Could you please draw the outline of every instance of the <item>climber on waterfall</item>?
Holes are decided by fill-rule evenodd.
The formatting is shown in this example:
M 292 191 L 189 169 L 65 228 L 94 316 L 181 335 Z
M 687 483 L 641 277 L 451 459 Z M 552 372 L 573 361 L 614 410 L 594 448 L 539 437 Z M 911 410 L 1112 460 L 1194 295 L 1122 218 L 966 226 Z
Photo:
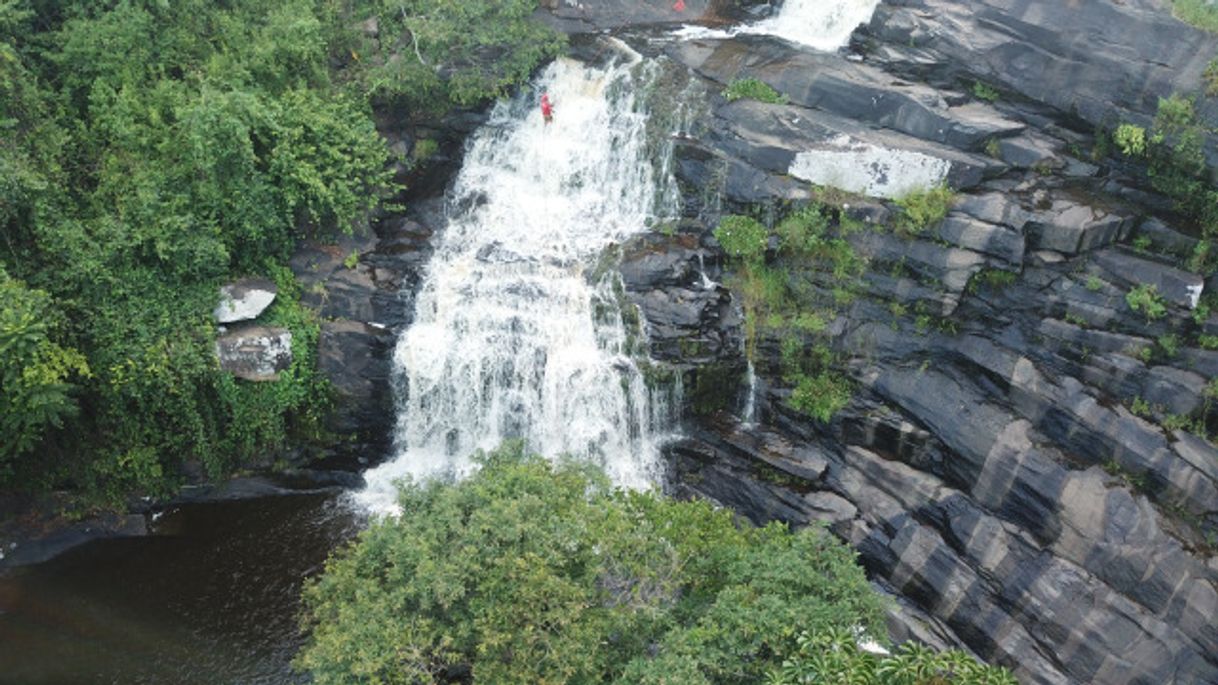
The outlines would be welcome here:
M 548 93 L 542 93 L 540 104 L 541 111 L 545 124 L 550 124 L 553 119 L 553 114 L 554 108 L 552 103 L 549 98 Z

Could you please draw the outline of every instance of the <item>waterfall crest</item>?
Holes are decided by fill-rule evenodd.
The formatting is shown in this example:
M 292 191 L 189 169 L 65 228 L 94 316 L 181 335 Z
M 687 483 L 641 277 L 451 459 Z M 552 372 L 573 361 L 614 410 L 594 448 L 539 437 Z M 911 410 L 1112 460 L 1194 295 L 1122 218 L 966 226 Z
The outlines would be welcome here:
M 771 35 L 821 51 L 833 51 L 847 44 L 853 32 L 858 26 L 868 23 L 881 0 L 786 0 L 773 16 L 755 23 L 738 26 L 726 30 L 695 26 L 686 26 L 676 32 L 677 37 L 688 38 L 729 38 L 737 35 L 750 34 Z
M 395 480 L 404 477 L 461 476 L 472 467 L 467 456 L 476 449 L 492 449 L 509 437 L 524 439 L 528 448 L 548 456 L 566 455 L 600 464 L 618 486 L 647 487 L 659 482 L 659 439 L 671 423 L 664 394 L 651 392 L 633 358 L 645 348 L 637 326 L 622 321 L 624 300 L 614 269 L 597 269 L 595 263 L 607 247 L 646 229 L 658 203 L 653 168 L 646 147 L 646 116 L 635 99 L 644 67 L 634 53 L 631 59 L 602 69 L 565 59 L 556 60 L 538 79 L 536 91 L 496 104 L 488 124 L 475 134 L 452 193 L 449 221 L 417 297 L 415 322 L 398 338 L 394 358 L 399 407 L 394 459 L 366 473 L 367 486 L 355 499 L 375 512 L 394 512 Z M 535 102 L 544 90 L 555 104 L 554 123 L 545 124 Z
M 858 26 L 869 22 L 880 0 L 785 0 L 778 13 L 749 27 L 747 32 L 773 35 L 823 51 L 832 51 L 847 44 L 852 33 Z

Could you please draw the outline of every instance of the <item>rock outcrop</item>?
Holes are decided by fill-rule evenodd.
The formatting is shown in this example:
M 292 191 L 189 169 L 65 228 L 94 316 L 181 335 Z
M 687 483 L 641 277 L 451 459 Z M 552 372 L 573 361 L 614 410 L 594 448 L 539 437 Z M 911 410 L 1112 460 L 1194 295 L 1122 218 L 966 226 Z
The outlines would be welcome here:
M 710 94 L 708 111 L 673 143 L 686 220 L 672 236 L 648 235 L 625 247 L 622 269 L 628 295 L 642 313 L 654 357 L 686 370 L 691 415 L 685 439 L 671 447 L 677 490 L 727 504 L 757 521 L 824 522 L 856 548 L 877 586 L 898 596 L 892 634 L 967 648 L 1032 683 L 1218 683 L 1218 450 L 1206 437 L 1218 419 L 1218 354 L 1199 343 L 1218 323 L 1200 302 L 1213 277 L 1186 266 L 1198 239 L 1182 232 L 1167 200 L 1150 191 L 1126 163 L 1089 155 L 1094 128 L 1126 121 L 1148 125 L 1160 96 L 1195 90 L 1218 42 L 1177 22 L 1154 3 L 1091 3 L 1084 7 L 1033 0 L 909 0 L 882 4 L 870 26 L 856 33 L 852 54 L 816 54 L 761 36 L 663 42 L 659 50 Z M 867 267 L 858 284 L 847 284 L 824 264 L 778 261 L 810 301 L 824 302 L 831 290 L 848 289 L 817 335 L 760 326 L 754 346 L 759 424 L 740 421 L 746 326 L 720 283 L 732 281 L 709 233 L 721 215 L 734 212 L 774 217 L 818 195 L 808 180 L 886 198 L 901 195 L 900 174 L 923 186 L 944 181 L 959 192 L 941 222 L 903 234 L 890 229 L 899 207 L 850 194 L 836 199 L 835 229 Z M 781 350 L 789 337 L 830 348 L 854 387 L 853 399 L 825 425 L 791 408 Z M 788 98 L 785 104 L 725 100 L 713 95 L 743 77 L 759 78 Z M 971 91 L 978 82 L 998 89 L 999 101 L 982 100 Z M 895 168 L 903 153 L 938 162 Z M 1135 303 L 1140 288 L 1161 310 Z M 851 186 L 854 171 L 872 178 Z
M 278 291 L 276 285 L 267 279 L 255 278 L 247 278 L 222 286 L 220 290 L 220 300 L 213 314 L 215 321 L 221 325 L 254 320 L 274 301 Z
M 239 378 L 251 381 L 273 381 L 278 379 L 280 372 L 289 368 L 292 360 L 291 342 L 292 338 L 291 332 L 285 328 L 258 326 L 242 326 L 220 335 L 216 341 L 216 352 L 221 369 Z
M 323 376 L 330 382 L 335 399 L 335 408 L 327 418 L 326 427 L 340 437 L 339 450 L 367 463 L 386 453 L 395 419 L 392 391 L 391 353 L 398 333 L 408 325 L 413 315 L 413 296 L 431 252 L 431 241 L 438 226 L 442 226 L 442 200 L 421 200 L 406 213 L 383 216 L 373 222 L 372 230 L 342 237 L 334 244 L 301 243 L 290 263 L 303 289 L 303 302 L 323 317 L 318 345 L 318 367 Z

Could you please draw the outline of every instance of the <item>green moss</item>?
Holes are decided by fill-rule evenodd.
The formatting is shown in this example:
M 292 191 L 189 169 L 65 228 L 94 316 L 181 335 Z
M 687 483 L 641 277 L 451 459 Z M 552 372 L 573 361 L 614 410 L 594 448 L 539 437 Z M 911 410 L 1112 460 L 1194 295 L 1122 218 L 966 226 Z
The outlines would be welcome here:
M 801 375 L 796 378 L 796 384 L 788 401 L 791 407 L 823 423 L 828 423 L 834 415 L 850 402 L 852 395 L 852 387 L 849 381 L 837 374 L 827 371 L 812 375 Z
M 1146 132 L 1144 128 L 1133 124 L 1123 123 L 1114 132 L 1113 139 L 1119 149 L 1127 156 L 1142 156 L 1146 150 Z
M 730 102 L 740 99 L 750 99 L 770 104 L 785 104 L 787 100 L 786 96 L 781 94 L 768 84 L 755 78 L 734 79 L 721 94 Z
M 1172 5 L 1175 16 L 1183 21 L 1203 30 L 1218 33 L 1218 6 L 1204 0 L 1172 0 Z
M 750 217 L 738 215 L 724 216 L 714 231 L 714 236 L 729 256 L 748 262 L 758 262 L 763 260 L 768 240 L 768 231 L 764 225 Z
M 1126 294 L 1125 299 L 1127 303 L 1132 310 L 1143 314 L 1149 320 L 1159 319 L 1166 314 L 1166 307 L 1155 286 L 1150 284 L 1142 284 L 1134 288 Z
M 688 395 L 691 409 L 696 415 L 708 415 L 731 408 L 744 385 L 744 372 L 738 367 L 722 364 L 711 364 L 697 368 L 693 373 L 693 382 Z
M 912 191 L 896 199 L 895 203 L 903 210 L 896 223 L 897 231 L 909 235 L 919 234 L 941 221 L 946 215 L 954 198 L 954 192 L 944 184 L 931 188 Z
M 986 102 L 996 102 L 999 98 L 999 92 L 994 88 L 980 81 L 975 81 L 972 90 L 975 97 Z

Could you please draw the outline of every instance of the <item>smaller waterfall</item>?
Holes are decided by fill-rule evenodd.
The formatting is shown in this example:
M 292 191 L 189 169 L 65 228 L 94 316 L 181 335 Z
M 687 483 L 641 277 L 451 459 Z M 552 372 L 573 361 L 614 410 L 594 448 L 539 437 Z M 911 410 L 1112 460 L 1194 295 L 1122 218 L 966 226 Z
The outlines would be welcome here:
M 756 423 L 756 406 L 757 380 L 754 365 L 750 358 L 747 365 L 746 379 L 747 383 L 747 395 L 745 405 L 741 415 L 741 421 L 745 424 L 752 424 Z
M 852 33 L 858 26 L 869 22 L 880 0 L 786 0 L 777 14 L 750 27 L 747 32 L 773 35 L 823 51 L 832 51 L 847 44 Z
M 699 26 L 685 26 L 675 34 L 681 38 L 729 38 L 737 35 L 748 34 L 771 35 L 821 51 L 833 51 L 847 44 L 852 33 L 859 26 L 869 22 L 881 0 L 786 0 L 775 15 L 756 23 L 725 30 L 710 29 Z

